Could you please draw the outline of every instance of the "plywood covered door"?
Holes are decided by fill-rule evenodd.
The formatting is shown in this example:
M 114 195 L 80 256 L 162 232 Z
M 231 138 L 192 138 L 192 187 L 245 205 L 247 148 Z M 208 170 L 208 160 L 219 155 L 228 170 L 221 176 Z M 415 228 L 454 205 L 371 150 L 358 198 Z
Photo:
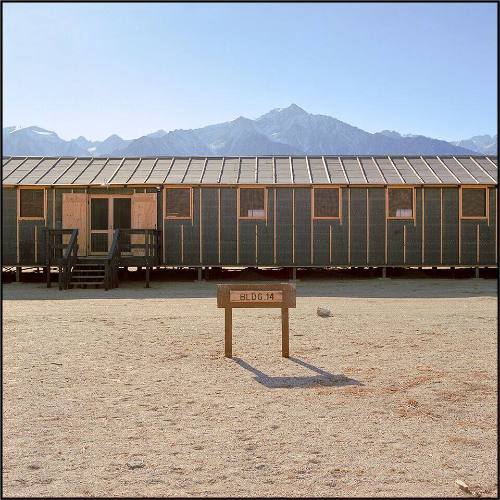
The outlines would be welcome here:
M 155 229 L 157 224 L 157 193 L 137 193 L 132 196 L 132 229 Z
M 156 229 L 157 225 L 157 193 L 135 193 L 132 197 L 132 229 Z M 145 243 L 145 239 L 144 235 L 132 235 L 131 239 L 131 243 Z M 144 250 L 140 248 L 132 248 L 132 254 L 137 256 L 144 255 Z
M 87 193 L 63 193 L 62 198 L 62 229 L 78 229 L 78 244 L 79 246 L 78 255 L 87 255 Z

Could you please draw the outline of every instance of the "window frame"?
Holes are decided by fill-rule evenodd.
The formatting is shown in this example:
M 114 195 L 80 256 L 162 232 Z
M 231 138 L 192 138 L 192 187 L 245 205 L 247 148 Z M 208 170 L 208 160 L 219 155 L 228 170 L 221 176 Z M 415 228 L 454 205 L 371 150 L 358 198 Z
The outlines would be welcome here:
M 17 206 L 17 219 L 22 220 L 45 221 L 47 216 L 47 191 L 45 188 L 37 187 L 18 187 Z M 34 190 L 43 191 L 43 216 L 32 217 L 30 216 L 21 216 L 21 191 L 26 191 L 29 190 Z
M 193 220 L 193 188 L 190 186 L 165 186 L 163 192 L 163 218 L 169 220 Z M 167 215 L 167 202 L 168 190 L 173 190 L 176 189 L 180 189 L 189 190 L 189 209 L 190 211 L 189 216 L 179 216 Z
M 312 187 L 311 194 L 311 211 L 313 220 L 337 220 L 342 221 L 342 190 L 341 186 L 317 186 Z M 316 216 L 315 213 L 315 193 L 314 195 L 315 190 L 319 190 L 322 189 L 333 189 L 338 190 L 338 216 Z
M 263 186 L 255 186 L 238 186 L 237 201 L 237 212 L 238 220 L 263 220 L 267 222 L 268 200 L 268 191 L 267 187 Z M 240 197 L 242 189 L 258 189 L 264 191 L 264 215 L 260 216 L 241 216 L 240 205 Z
M 391 186 L 386 188 L 386 218 L 390 220 L 414 220 L 415 222 L 416 216 L 416 193 L 415 186 L 401 185 L 402 186 Z M 390 216 L 389 208 L 389 191 L 394 189 L 407 189 L 412 190 L 412 216 Z
M 480 185 L 475 186 L 460 186 L 459 203 L 459 211 L 460 219 L 469 220 L 489 220 L 489 191 L 488 186 Z M 464 189 L 481 189 L 485 191 L 485 216 L 463 216 L 463 205 L 462 198 Z

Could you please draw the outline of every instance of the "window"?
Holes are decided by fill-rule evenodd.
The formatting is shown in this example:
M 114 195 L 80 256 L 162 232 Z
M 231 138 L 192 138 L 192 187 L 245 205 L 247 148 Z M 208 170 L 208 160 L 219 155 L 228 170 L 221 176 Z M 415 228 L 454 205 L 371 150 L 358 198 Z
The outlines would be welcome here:
M 314 218 L 340 218 L 340 188 L 316 188 L 313 190 L 314 214 Z
M 191 188 L 171 188 L 166 190 L 166 208 L 165 217 L 170 218 L 191 218 Z
M 240 218 L 265 219 L 265 192 L 264 188 L 241 188 L 239 191 L 239 206 Z
M 20 189 L 20 218 L 36 218 L 43 219 L 45 215 L 44 208 L 44 189 Z
M 413 195 L 414 193 L 413 188 L 388 188 L 388 214 L 389 218 L 413 218 Z
M 461 216 L 467 218 L 486 218 L 487 208 L 487 201 L 486 188 L 462 188 L 461 191 L 462 200 L 461 204 L 462 208 L 461 212 Z

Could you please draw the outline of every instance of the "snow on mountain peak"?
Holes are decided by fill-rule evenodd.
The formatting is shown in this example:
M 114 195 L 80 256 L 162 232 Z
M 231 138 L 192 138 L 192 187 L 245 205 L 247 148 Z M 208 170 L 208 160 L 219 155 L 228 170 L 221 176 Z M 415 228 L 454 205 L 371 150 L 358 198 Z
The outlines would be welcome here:
M 30 128 L 28 127 L 24 127 L 20 125 L 16 125 L 14 126 L 13 127 L 13 131 L 12 129 L 9 133 L 11 134 L 23 129 Z
M 55 132 L 45 131 L 37 130 L 33 130 L 33 132 L 41 135 L 53 135 L 54 133 Z
M 36 126 L 26 126 L 15 125 L 9 133 L 10 134 L 18 132 L 22 130 L 26 130 L 40 135 L 55 135 L 55 133 L 51 131 L 46 130 Z
M 275 108 L 258 118 L 257 120 L 261 120 L 263 117 L 267 117 L 278 114 L 289 115 L 309 115 L 305 110 L 294 103 L 291 103 L 288 107 L 282 108 Z

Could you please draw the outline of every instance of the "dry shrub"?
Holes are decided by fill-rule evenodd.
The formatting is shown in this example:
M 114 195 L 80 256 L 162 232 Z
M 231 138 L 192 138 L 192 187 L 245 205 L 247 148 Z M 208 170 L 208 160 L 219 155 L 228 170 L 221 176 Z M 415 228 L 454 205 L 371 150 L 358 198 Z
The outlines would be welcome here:
M 401 382 L 398 384 L 394 384 L 382 390 L 385 393 L 391 393 L 403 391 L 406 391 L 412 388 L 417 387 L 430 381 L 436 378 L 429 375 L 420 375 L 410 380 L 405 382 Z
M 427 417 L 433 420 L 437 420 L 441 418 L 441 415 L 433 412 L 429 407 L 423 406 L 414 399 L 409 399 L 404 403 L 398 405 L 396 410 L 399 416 L 403 418 L 420 417 Z
M 453 391 L 449 390 L 441 390 L 443 391 L 439 391 L 437 395 L 439 400 L 443 400 L 443 401 L 455 403 L 462 402 L 467 399 L 467 395 L 462 392 Z
M 465 437 L 457 436 L 448 436 L 448 441 L 453 444 L 459 444 L 467 446 L 477 447 L 481 447 L 481 442 L 477 440 Z
M 421 372 L 428 372 L 426 373 L 432 374 L 436 377 L 443 377 L 446 373 L 445 371 L 441 369 L 437 369 L 428 365 L 419 365 L 421 366 L 416 366 L 416 369 Z
M 346 468 L 342 468 L 338 467 L 340 468 L 334 468 L 332 472 L 332 470 L 329 472 L 333 475 L 338 476 L 345 475 L 351 472 L 351 470 Z
M 495 374 L 492 375 L 491 373 L 485 370 L 474 370 L 470 372 L 471 378 L 476 379 L 482 380 L 495 381 L 496 379 Z
M 458 380 L 457 378 L 457 381 L 466 386 L 466 391 L 477 392 L 482 395 L 487 395 L 491 394 L 496 393 L 496 388 L 480 383 L 474 382 L 470 382 L 466 380 Z
M 371 392 L 368 388 L 360 386 L 356 386 L 355 385 L 351 386 L 347 386 L 342 389 L 343 394 L 348 394 L 358 396 L 364 396 Z

